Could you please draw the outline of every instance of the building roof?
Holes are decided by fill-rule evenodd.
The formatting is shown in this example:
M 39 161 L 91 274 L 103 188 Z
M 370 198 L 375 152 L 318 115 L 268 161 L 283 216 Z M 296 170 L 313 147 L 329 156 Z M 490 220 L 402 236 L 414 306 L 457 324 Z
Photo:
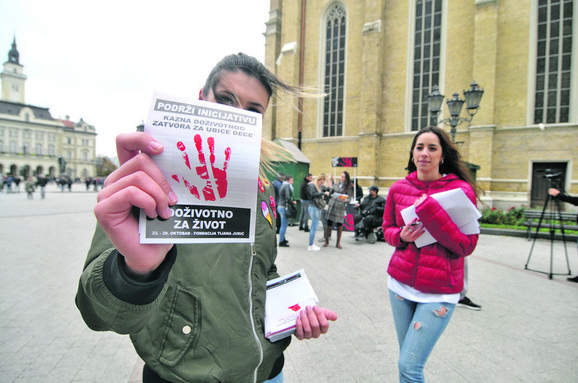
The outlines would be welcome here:
M 40 119 L 45 120 L 54 121 L 50 113 L 49 108 L 38 107 L 36 106 L 23 104 L 0 100 L 0 114 L 19 116 L 22 109 L 27 107 L 31 109 L 36 119 Z
M 61 119 L 54 119 L 57 121 L 61 122 L 65 127 L 73 130 L 75 126 L 75 123 L 73 121 Z
M 274 142 L 280 145 L 289 151 L 297 162 L 304 163 L 310 163 L 310 161 L 305 155 L 296 145 L 289 141 L 285 140 L 278 139 Z

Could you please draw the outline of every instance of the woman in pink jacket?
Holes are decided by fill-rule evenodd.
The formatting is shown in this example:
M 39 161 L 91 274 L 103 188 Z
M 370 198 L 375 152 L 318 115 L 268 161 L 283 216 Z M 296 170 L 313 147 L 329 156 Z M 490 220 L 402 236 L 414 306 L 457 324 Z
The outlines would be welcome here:
M 479 190 L 462 161 L 459 153 L 445 132 L 437 127 L 428 127 L 418 131 L 413 140 L 408 163 L 409 175 L 393 184 L 389 191 L 384 214 L 383 230 L 386 242 L 396 248 L 388 265 L 390 300 L 400 348 L 399 369 L 400 382 L 424 382 L 423 370 L 426 361 L 448 323 L 463 287 L 464 273 L 464 258 L 473 252 L 478 240 L 478 235 L 466 235 L 461 232 L 445 211 L 431 195 L 460 187 L 475 205 Z M 418 218 L 405 224 L 400 211 L 414 204 Z M 438 241 L 419 248 L 413 242 L 425 233 L 425 229 Z

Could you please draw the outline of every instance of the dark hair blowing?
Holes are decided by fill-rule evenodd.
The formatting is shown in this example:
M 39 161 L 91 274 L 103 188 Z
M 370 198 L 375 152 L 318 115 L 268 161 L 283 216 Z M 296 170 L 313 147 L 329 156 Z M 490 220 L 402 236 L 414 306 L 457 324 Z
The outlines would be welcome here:
M 297 90 L 281 81 L 260 62 L 255 58 L 242 53 L 225 56 L 220 62 L 219 61 L 210 73 L 203 88 L 203 96 L 208 95 L 211 89 L 215 93 L 215 87 L 220 83 L 223 72 L 236 72 L 241 71 L 258 80 L 266 90 L 270 98 L 275 93 L 277 89 L 282 89 L 291 93 L 297 93 Z
M 408 173 L 416 171 L 418 169 L 413 161 L 413 151 L 417 143 L 418 137 L 425 133 L 433 133 L 438 137 L 442 150 L 443 162 L 440 163 L 439 168 L 439 172 L 442 174 L 455 174 L 457 177 L 470 184 L 474 190 L 476 198 L 480 199 L 481 189 L 472 178 L 469 171 L 463 162 L 460 153 L 446 132 L 442 129 L 436 126 L 428 126 L 419 130 L 414 137 L 409 154 L 408 167 L 407 165 Z

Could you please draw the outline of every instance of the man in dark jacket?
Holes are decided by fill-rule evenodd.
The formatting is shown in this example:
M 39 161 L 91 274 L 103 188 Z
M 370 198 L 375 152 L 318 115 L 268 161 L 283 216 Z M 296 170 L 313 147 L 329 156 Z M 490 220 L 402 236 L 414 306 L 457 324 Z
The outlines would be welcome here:
M 369 195 L 364 198 L 360 204 L 354 205 L 358 208 L 358 212 L 354 215 L 355 231 L 355 237 L 364 235 L 375 228 L 381 226 L 383 222 L 383 217 L 386 200 L 382 197 L 378 195 L 379 189 L 376 185 L 369 188 Z
M 274 196 L 276 206 L 278 206 L 279 200 L 279 193 L 282 186 L 285 178 L 285 174 L 283 172 L 279 172 L 277 177 L 272 183 L 274 188 L 275 196 L 275 198 Z M 277 211 L 277 209 L 275 214 L 276 222 L 276 233 L 279 234 L 279 232 L 281 224 L 281 218 Z
M 308 211 L 309 203 L 309 197 L 307 189 L 307 185 L 312 181 L 312 174 L 308 174 L 303 180 L 300 186 L 300 192 L 301 212 L 299 222 L 299 230 L 302 230 L 309 233 L 308 221 L 309 217 Z

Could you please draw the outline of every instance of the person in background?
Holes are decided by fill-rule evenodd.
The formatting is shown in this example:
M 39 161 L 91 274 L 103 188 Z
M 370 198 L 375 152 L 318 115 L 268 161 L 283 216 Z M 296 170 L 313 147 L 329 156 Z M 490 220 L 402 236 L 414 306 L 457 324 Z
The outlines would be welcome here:
M 348 172 L 344 171 L 341 175 L 339 184 L 334 186 L 329 194 L 330 198 L 327 207 L 327 220 L 326 229 L 324 233 L 324 242 L 323 247 L 327 247 L 333 226 L 336 226 L 337 233 L 336 246 L 338 249 L 342 249 L 341 242 L 346 205 L 353 199 L 354 188 Z
M 41 199 L 45 199 L 46 191 L 46 185 L 47 185 L 49 180 L 48 177 L 46 177 L 38 176 L 37 184 L 40 188 Z
M 367 232 L 371 232 L 374 228 L 382 226 L 383 221 L 383 216 L 386 200 L 382 197 L 378 195 L 380 189 L 374 185 L 369 188 L 369 195 L 364 198 L 361 203 L 354 206 L 359 209 L 359 212 L 354 215 L 354 224 L 355 222 L 354 230 L 355 232 L 354 237 L 364 236 Z
M 14 179 L 15 191 L 16 193 L 20 193 L 19 184 L 20 186 L 21 180 L 19 176 L 15 176 Z
M 550 195 L 556 199 L 557 199 L 563 202 L 569 203 L 573 205 L 578 206 L 578 197 L 568 195 L 558 189 L 554 188 L 549 188 L 548 193 Z M 571 282 L 578 283 L 578 275 L 574 277 L 568 277 L 567 280 Z M 577 217 L 577 226 L 578 224 L 578 215 Z
M 364 195 L 363 192 L 363 188 L 361 187 L 356 179 L 352 179 L 352 184 L 354 188 L 355 186 L 355 199 L 356 203 L 361 203 L 362 200 Z
M 292 175 L 286 175 L 280 189 L 279 194 L 277 205 L 277 209 L 281 220 L 281 227 L 279 231 L 279 247 L 289 247 L 288 241 L 285 236 L 286 234 L 286 230 L 289 224 L 289 220 L 286 214 L 286 208 L 288 204 L 294 204 L 295 202 L 292 197 L 294 188 L 293 189 L 293 184 L 294 180 Z
M 322 228 L 323 236 L 318 241 L 324 243 L 325 241 L 325 235 L 327 228 L 327 217 L 328 209 L 327 204 L 320 212 L 320 219 L 322 223 Z M 333 181 L 333 177 L 330 172 L 326 174 L 325 173 L 326 180 L 322 188 L 322 191 L 327 191 L 331 192 L 332 189 L 334 184 Z M 331 236 L 330 235 L 329 240 L 331 240 Z
M 389 275 L 388 284 L 391 305 L 400 351 L 398 365 L 400 382 L 424 382 L 424 366 L 436 343 L 448 324 L 463 289 L 464 277 L 464 258 L 473 252 L 478 242 L 478 234 L 468 235 L 461 233 L 448 214 L 430 194 L 461 188 L 474 205 L 479 197 L 479 189 L 461 160 L 460 154 L 445 131 L 435 126 L 419 129 L 414 138 L 410 150 L 406 177 L 392 185 L 388 193 L 382 226 L 385 241 L 395 248 L 387 269 Z M 426 229 L 437 241 L 419 248 L 414 243 L 424 233 Z M 413 205 L 418 218 L 405 223 L 400 211 Z
M 308 251 L 320 251 L 319 247 L 315 245 L 314 240 L 320 217 L 320 212 L 326 205 L 325 199 L 330 193 L 322 190 L 325 180 L 325 176 L 321 174 L 313 181 L 308 184 L 309 206 L 309 215 L 311 219 L 311 228 L 309 238 Z
M 79 283 L 75 302 L 86 324 L 95 331 L 114 331 L 121 334 L 129 334 L 138 354 L 144 360 L 143 383 L 192 382 L 283 383 L 284 351 L 291 341 L 290 337 L 270 343 L 264 333 L 266 281 L 279 277 L 275 263 L 277 254 L 275 225 L 264 215 L 258 213 L 255 223 L 255 241 L 249 243 L 140 244 L 138 218 L 132 213 L 139 207 L 150 217 L 170 218 L 172 211 L 169 207 L 179 202 L 169 183 L 151 157 L 163 153 L 164 147 L 144 131 L 118 135 L 116 142 L 120 167 L 107 177 L 94 210 L 98 223 Z M 255 58 L 240 53 L 224 57 L 210 73 L 199 97 L 203 100 L 231 106 L 264 114 L 275 90 L 297 91 L 281 82 Z M 316 338 L 328 331 L 330 321 L 337 320 L 337 314 L 325 308 L 308 306 L 303 308 L 296 320 L 296 339 Z M 273 159 L 284 158 L 287 152 L 267 139 L 262 139 L 259 177 L 265 181 Z M 263 188 L 257 189 L 257 212 L 266 207 L 270 209 L 274 191 L 269 182 L 262 182 Z
M 29 175 L 25 184 L 25 190 L 27 194 L 27 198 L 29 199 L 33 199 L 33 193 L 35 189 L 34 181 L 32 177 L 30 176 Z
M 278 173 L 277 177 L 272 183 L 275 191 L 275 195 L 274 197 L 276 205 L 275 210 L 276 208 L 276 213 L 278 213 L 277 207 L 279 204 L 279 192 L 285 180 L 285 173 L 282 172 Z M 278 235 L 281 225 L 281 219 L 280 214 L 275 214 L 276 221 L 277 233 Z
M 305 176 L 300 186 L 300 192 L 301 212 L 299 220 L 299 230 L 302 230 L 309 233 L 309 228 L 308 224 L 309 216 L 308 210 L 309 204 L 308 185 L 312 180 L 313 176 L 310 173 Z

